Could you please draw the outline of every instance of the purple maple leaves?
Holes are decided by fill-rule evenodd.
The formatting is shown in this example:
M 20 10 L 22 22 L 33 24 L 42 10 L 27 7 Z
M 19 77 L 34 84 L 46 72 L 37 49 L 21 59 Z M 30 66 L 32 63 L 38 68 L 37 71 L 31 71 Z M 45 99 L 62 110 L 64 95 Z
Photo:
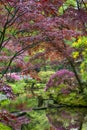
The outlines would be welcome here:
M 15 97 L 13 92 L 11 86 L 10 86 L 6 84 L 1 84 L 0 82 L 1 87 L 0 85 L 0 92 L 4 93 L 8 98 L 13 99 Z
M 57 87 L 61 84 L 63 83 L 64 84 L 68 83 L 71 78 L 74 77 L 74 73 L 71 71 L 64 69 L 57 71 L 56 73 L 52 75 L 46 85 L 45 91 L 46 91 L 51 87 Z

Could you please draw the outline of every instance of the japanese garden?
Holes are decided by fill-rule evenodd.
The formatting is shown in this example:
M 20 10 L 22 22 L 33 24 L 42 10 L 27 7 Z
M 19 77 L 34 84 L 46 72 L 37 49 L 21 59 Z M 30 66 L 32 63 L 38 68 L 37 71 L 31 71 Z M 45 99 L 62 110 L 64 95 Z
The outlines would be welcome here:
M 87 130 L 87 0 L 0 0 L 0 130 Z

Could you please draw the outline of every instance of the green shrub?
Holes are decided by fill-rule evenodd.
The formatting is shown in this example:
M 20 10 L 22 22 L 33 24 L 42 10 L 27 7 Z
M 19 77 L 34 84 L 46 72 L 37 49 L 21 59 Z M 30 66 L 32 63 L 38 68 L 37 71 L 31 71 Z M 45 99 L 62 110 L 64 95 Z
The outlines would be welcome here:
M 24 87 L 25 89 L 26 83 L 22 80 L 14 83 L 8 83 L 12 88 L 14 93 L 16 94 L 17 93 L 23 93 L 24 91 Z
M 42 71 L 39 73 L 39 77 L 40 77 L 42 82 L 45 83 L 46 83 L 51 75 L 55 73 L 54 71 Z
M 0 130 L 11 130 L 11 128 L 2 123 L 0 123 Z

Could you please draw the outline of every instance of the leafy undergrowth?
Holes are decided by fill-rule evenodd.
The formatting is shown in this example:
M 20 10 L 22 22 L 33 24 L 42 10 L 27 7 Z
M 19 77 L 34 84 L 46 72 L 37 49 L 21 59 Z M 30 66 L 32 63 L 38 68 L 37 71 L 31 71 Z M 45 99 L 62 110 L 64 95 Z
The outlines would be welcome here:
M 0 130 L 11 130 L 11 128 L 2 123 L 0 123 Z
M 7 110 L 11 112 L 15 112 L 14 111 L 16 112 L 24 110 L 29 110 L 33 107 L 36 107 L 37 105 L 37 100 L 35 96 L 34 98 L 32 94 L 21 94 L 21 95 L 16 98 L 16 99 L 12 101 L 7 101 L 9 102 L 6 101 L 2 102 L 1 107 L 2 108 Z
M 33 79 L 29 80 L 23 80 L 12 83 L 6 83 L 10 86 L 11 86 L 14 93 L 17 94 L 30 93 L 32 88 L 34 90 L 40 89 L 42 89 L 46 86 L 45 85 L 43 82 L 39 82 Z
M 26 125 L 24 124 L 22 127 L 23 130 L 48 130 L 50 125 L 49 124 L 48 120 L 47 120 L 45 111 L 31 111 L 31 113 L 29 113 L 32 118 L 32 119 L 30 123 Z
M 12 89 L 15 94 L 20 93 L 24 93 L 24 91 L 26 84 L 25 82 L 21 80 L 22 81 L 18 81 L 14 83 L 8 83 L 12 88 Z
M 41 79 L 42 83 L 46 83 L 49 79 L 51 75 L 55 73 L 55 71 L 41 71 L 40 73 L 39 71 L 39 76 Z
M 85 100 L 83 95 L 82 94 L 78 94 L 78 95 L 75 93 L 71 93 L 68 95 L 62 95 L 58 97 L 58 99 L 60 103 L 61 104 L 65 104 L 71 106 L 84 106 L 82 107 L 87 106 L 87 104 L 86 100 Z
M 53 98 L 56 102 L 58 104 L 63 104 L 71 106 L 84 106 L 82 107 L 87 106 L 87 96 L 85 92 L 83 93 L 78 93 L 78 90 L 74 91 L 75 92 L 72 91 L 68 93 L 67 89 L 65 92 L 66 93 L 61 93 L 60 90 L 62 88 L 51 88 L 50 90 L 49 88 L 49 92 L 48 90 L 45 95 L 48 97 L 46 98 Z

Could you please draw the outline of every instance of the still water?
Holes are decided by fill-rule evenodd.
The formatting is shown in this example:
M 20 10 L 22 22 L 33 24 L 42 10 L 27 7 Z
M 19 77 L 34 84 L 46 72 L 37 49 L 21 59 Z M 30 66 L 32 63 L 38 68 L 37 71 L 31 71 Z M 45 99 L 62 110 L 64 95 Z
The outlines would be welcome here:
M 38 111 L 32 111 L 30 115 L 31 115 L 31 120 L 29 124 L 23 125 L 22 125 L 21 129 L 24 130 L 87 130 L 87 109 L 85 108 L 71 108 L 73 107 L 69 108 L 71 107 L 67 108 L 63 107 L 64 108 L 53 109 L 49 109 L 45 111 L 42 110 Z
M 51 108 L 43 110 L 32 110 L 32 107 L 37 107 L 37 102 L 35 98 L 33 98 L 29 99 L 29 97 L 24 99 L 23 94 L 21 98 L 15 102 L 11 102 L 13 103 L 6 106 L 3 106 L 3 109 L 5 109 L 9 112 L 13 114 L 18 115 L 18 120 L 20 123 L 12 121 L 13 119 L 9 120 L 13 122 L 10 123 L 11 129 L 12 130 L 87 130 L 87 108 L 68 107 L 53 108 Z M 19 113 L 22 112 L 22 114 Z M 10 125 L 8 124 L 7 124 L 8 126 Z M 1 127 L 0 130 L 2 130 Z M 9 115 L 8 113 L 7 116 Z M 5 130 L 7 130 L 6 128 Z M 13 127 L 15 128 L 12 128 Z

